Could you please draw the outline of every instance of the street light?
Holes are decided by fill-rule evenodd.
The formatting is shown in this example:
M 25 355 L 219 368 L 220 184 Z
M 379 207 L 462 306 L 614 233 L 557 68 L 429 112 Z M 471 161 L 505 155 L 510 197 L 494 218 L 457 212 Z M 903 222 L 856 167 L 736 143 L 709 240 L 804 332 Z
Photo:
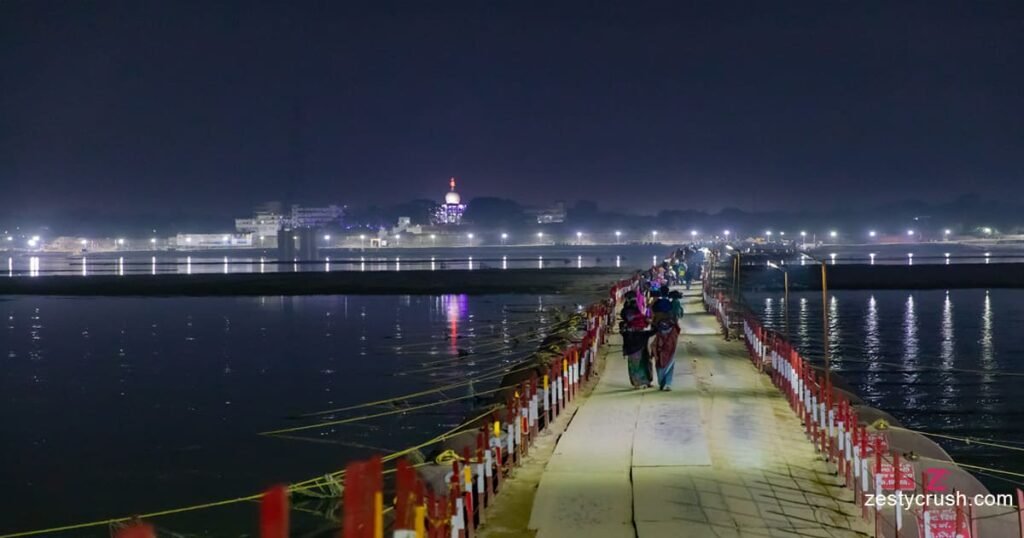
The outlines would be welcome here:
M 117 244 L 120 246 L 122 246 L 125 244 L 125 240 L 122 238 L 118 238 L 117 240 Z
M 503 232 L 501 235 L 502 245 L 504 245 L 508 237 L 508 234 Z
M 730 230 L 726 229 L 725 231 L 724 229 L 724 236 L 728 239 L 731 233 Z
M 577 231 L 576 233 L 577 241 L 577 245 L 581 245 L 582 233 L 583 232 Z
M 872 230 L 871 229 L 868 233 L 869 237 L 873 238 L 877 235 L 876 231 Z
M 909 230 L 907 230 L 907 235 L 911 237 L 915 235 L 915 231 L 911 229 Z
M 151 238 L 150 241 L 151 244 L 154 245 L 156 244 L 157 240 L 156 238 Z M 261 236 L 261 241 L 263 237 L 264 236 Z
M 543 232 L 537 232 L 538 243 L 541 243 L 543 238 Z
M 830 232 L 830 237 L 832 238 L 836 238 L 838 234 L 837 231 L 833 230 L 831 231 Z
M 658 232 L 656 230 L 651 232 L 652 236 L 652 243 L 656 243 L 657 241 L 657 236 Z
M 690 234 L 691 236 L 691 238 L 696 238 L 698 232 L 695 230 L 691 230 Z
M 945 229 L 943 233 L 944 233 L 944 238 L 948 240 L 949 235 L 950 237 L 951 231 L 950 229 Z
M 400 234 L 395 234 L 396 247 L 399 247 L 400 245 Z
M 431 234 L 430 237 L 432 242 L 432 246 L 436 246 L 436 236 L 435 234 Z
M 618 244 L 620 240 L 621 235 L 621 231 L 617 230 L 614 233 L 616 237 L 616 243 Z
M 325 234 L 323 237 L 323 238 L 325 242 L 329 242 L 331 238 L 332 237 L 328 234 Z
M 771 230 L 767 230 L 766 233 L 767 239 L 768 237 L 769 241 L 772 235 L 772 231 Z
M 472 233 L 467 233 L 467 235 L 469 246 L 472 246 L 472 241 L 474 237 L 474 234 Z
M 359 236 L 361 244 L 361 249 L 363 249 L 364 248 L 365 234 L 360 234 Z

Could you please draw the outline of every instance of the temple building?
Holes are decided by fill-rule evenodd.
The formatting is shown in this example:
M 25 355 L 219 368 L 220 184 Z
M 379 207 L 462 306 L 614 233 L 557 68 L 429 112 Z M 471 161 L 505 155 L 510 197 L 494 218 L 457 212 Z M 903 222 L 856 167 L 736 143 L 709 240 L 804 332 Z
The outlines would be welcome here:
M 454 176 L 450 180 L 450 191 L 446 193 L 444 203 L 438 206 L 435 211 L 433 223 L 439 225 L 457 225 L 461 224 L 466 205 L 461 202 L 461 197 L 455 190 L 456 183 Z

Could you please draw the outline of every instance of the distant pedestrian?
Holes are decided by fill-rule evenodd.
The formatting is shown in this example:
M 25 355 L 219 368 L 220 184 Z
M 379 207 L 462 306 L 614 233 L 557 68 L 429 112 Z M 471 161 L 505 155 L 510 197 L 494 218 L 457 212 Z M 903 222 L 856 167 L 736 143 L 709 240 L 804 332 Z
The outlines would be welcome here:
M 657 324 L 653 346 L 653 353 L 657 369 L 657 377 L 659 389 L 665 391 L 670 391 L 673 377 L 675 360 L 675 353 L 680 332 L 680 326 L 672 320 L 663 320 Z

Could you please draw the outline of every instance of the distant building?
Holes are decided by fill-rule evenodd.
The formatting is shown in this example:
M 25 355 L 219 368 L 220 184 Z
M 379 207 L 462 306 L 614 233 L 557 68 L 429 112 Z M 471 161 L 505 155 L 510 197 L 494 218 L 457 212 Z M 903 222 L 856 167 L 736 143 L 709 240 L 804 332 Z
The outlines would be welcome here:
M 466 208 L 465 204 L 461 203 L 461 197 L 455 190 L 455 179 L 453 176 L 450 180 L 450 190 L 445 196 L 445 202 L 437 207 L 434 214 L 433 223 L 439 225 L 460 225 Z
M 179 234 L 174 238 L 173 245 L 179 249 L 200 248 L 220 248 L 249 247 L 253 246 L 253 236 L 251 233 L 203 234 Z
M 344 207 L 336 205 L 331 205 L 324 207 L 305 207 L 298 205 L 291 205 L 290 226 L 294 228 L 316 228 L 331 225 L 341 225 L 344 215 Z
M 410 217 L 404 216 L 398 217 L 397 225 L 392 228 L 391 233 L 393 235 L 402 233 L 406 233 L 416 235 L 422 234 L 423 230 L 421 225 L 413 225 Z
M 546 208 L 536 208 L 527 210 L 528 214 L 536 218 L 537 224 L 546 224 L 563 223 L 566 219 L 566 210 L 564 201 L 556 201 L 553 205 Z
M 249 233 L 258 236 L 262 236 L 266 237 L 275 236 L 285 223 L 285 219 L 283 215 L 278 214 L 257 212 L 255 216 L 251 218 L 241 218 L 235 219 L 235 223 L 236 231 L 240 233 Z

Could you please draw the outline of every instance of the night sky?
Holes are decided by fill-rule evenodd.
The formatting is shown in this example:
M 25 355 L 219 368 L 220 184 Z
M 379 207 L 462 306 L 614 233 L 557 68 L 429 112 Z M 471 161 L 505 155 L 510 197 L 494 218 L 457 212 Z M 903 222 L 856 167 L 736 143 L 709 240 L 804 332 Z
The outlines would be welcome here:
M 901 3 L 835 2 L 669 3 L 511 2 L 236 2 L 3 0 L 0 4 L 0 213 L 25 215 L 84 210 L 102 212 L 239 212 L 265 200 L 381 204 L 418 197 L 441 198 L 449 175 L 458 176 L 463 197 L 500 196 L 531 203 L 587 198 L 609 208 L 648 212 L 662 208 L 795 209 L 809 205 L 875 204 L 906 197 L 939 202 L 969 191 L 996 198 L 1024 196 L 1024 2 Z

